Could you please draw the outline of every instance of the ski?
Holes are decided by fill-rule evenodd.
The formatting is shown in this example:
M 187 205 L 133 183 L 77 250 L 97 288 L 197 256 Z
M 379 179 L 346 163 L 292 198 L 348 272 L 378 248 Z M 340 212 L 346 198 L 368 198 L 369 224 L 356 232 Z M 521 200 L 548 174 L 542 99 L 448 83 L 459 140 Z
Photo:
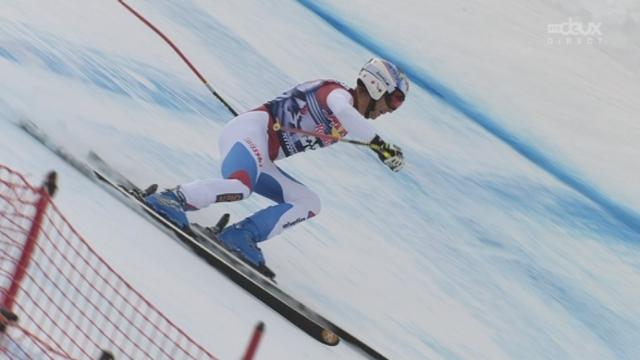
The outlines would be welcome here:
M 87 161 L 82 161 L 71 155 L 62 147 L 54 143 L 33 122 L 23 119 L 17 125 L 23 130 L 89 179 L 102 187 L 127 206 L 146 218 L 166 233 L 187 246 L 221 273 L 281 315 L 294 325 L 324 345 L 335 346 L 342 340 L 354 346 L 370 357 L 376 359 L 387 359 L 383 355 L 350 333 L 311 309 L 282 290 L 266 276 L 237 258 L 223 247 L 211 240 L 207 233 L 211 231 L 215 234 L 215 228 L 193 226 L 205 235 L 199 239 L 186 233 L 153 211 L 139 200 L 145 192 L 157 191 L 157 187 L 142 190 L 103 161 L 96 161 L 100 157 L 96 154 L 89 154 Z M 135 195 L 125 189 L 133 189 L 141 192 Z M 225 225 L 224 214 L 217 225 Z M 93 160 L 93 166 L 88 163 Z

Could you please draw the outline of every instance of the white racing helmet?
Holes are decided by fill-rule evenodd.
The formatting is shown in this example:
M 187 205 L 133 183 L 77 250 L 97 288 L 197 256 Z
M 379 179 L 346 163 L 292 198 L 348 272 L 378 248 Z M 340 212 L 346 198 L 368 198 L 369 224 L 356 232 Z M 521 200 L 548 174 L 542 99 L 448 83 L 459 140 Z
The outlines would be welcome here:
M 363 84 L 367 90 L 371 98 L 376 101 L 381 99 L 385 93 L 387 102 L 394 109 L 400 106 L 404 100 L 409 90 L 409 81 L 405 74 L 389 61 L 377 58 L 373 58 L 362 67 L 359 73 L 358 78 Z

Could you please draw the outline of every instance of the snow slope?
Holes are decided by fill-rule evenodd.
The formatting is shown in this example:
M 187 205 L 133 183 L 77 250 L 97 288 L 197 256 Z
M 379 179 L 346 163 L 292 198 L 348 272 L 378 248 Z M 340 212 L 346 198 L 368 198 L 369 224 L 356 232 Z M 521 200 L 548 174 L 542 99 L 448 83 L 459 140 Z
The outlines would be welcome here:
M 633 1 L 604 5 L 588 0 L 567 4 L 557 1 L 400 1 L 390 10 L 387 3 L 366 1 L 130 1 L 179 45 L 214 87 L 238 109 L 251 109 L 304 79 L 333 78 L 352 83 L 359 68 L 370 56 L 382 55 L 400 63 L 414 82 L 405 107 L 375 123 L 382 135 L 404 148 L 409 164 L 402 173 L 392 174 L 368 151 L 344 144 L 282 161 L 282 167 L 322 196 L 323 213 L 262 246 L 283 287 L 393 359 L 436 358 L 634 358 L 640 356 L 640 313 L 637 309 L 640 280 L 638 163 L 640 131 L 637 124 L 639 79 L 638 7 Z M 353 358 L 359 355 L 345 345 L 329 349 L 315 343 L 229 283 L 187 251 L 151 227 L 26 138 L 12 125 L 19 117 L 28 117 L 79 157 L 92 148 L 138 183 L 170 186 L 196 178 L 220 175 L 216 137 L 230 116 L 164 42 L 114 1 L 28 1 L 4 3 L 0 15 L 0 71 L 5 86 L 0 88 L 0 162 L 31 174 L 35 182 L 50 167 L 61 171 L 62 185 L 57 200 L 71 221 L 121 273 L 188 332 L 222 358 L 237 358 L 255 321 L 266 320 L 268 333 L 258 355 L 264 358 Z M 564 22 L 570 17 L 586 22 L 602 22 L 602 44 L 550 44 L 546 25 Z M 209 223 L 225 210 L 238 220 L 268 203 L 256 197 L 246 201 L 196 212 L 191 219 Z

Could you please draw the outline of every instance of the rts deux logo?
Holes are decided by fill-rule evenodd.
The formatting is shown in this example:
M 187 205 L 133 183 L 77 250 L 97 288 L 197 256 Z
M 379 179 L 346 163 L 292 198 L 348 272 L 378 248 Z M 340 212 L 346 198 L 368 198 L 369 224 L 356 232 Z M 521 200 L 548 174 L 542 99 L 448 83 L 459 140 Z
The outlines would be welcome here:
M 601 28 L 603 23 L 587 22 L 577 21 L 570 17 L 567 21 L 556 24 L 547 24 L 547 31 L 548 35 L 547 43 L 551 45 L 554 44 L 563 45 L 580 45 L 584 44 L 588 45 L 599 44 L 603 42 L 603 34 Z

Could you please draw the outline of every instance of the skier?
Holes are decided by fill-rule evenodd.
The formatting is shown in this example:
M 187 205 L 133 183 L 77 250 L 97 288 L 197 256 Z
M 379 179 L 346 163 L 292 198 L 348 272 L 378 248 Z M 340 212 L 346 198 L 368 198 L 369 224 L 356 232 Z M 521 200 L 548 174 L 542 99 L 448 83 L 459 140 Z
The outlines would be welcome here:
M 228 249 L 234 252 L 258 269 L 266 268 L 264 257 L 256 244 L 279 234 L 285 229 L 316 216 L 321 208 L 319 196 L 279 168 L 274 162 L 298 153 L 331 145 L 347 135 L 352 139 L 366 142 L 384 164 L 397 173 L 404 165 L 404 157 L 400 148 L 383 140 L 366 119 L 374 119 L 383 114 L 395 111 L 403 102 L 407 94 L 409 85 L 406 75 L 390 62 L 375 57 L 365 64 L 359 73 L 356 87 L 351 89 L 334 80 L 319 80 L 302 83 L 273 100 L 256 109 L 240 114 L 228 123 L 221 133 L 219 147 L 223 160 L 221 168 L 223 179 L 216 178 L 193 181 L 144 198 L 148 206 L 181 228 L 188 229 L 189 223 L 185 212 L 204 208 L 213 203 L 235 201 L 246 199 L 254 192 L 273 200 L 276 204 L 261 210 L 239 222 L 224 229 L 218 236 L 219 241 Z

